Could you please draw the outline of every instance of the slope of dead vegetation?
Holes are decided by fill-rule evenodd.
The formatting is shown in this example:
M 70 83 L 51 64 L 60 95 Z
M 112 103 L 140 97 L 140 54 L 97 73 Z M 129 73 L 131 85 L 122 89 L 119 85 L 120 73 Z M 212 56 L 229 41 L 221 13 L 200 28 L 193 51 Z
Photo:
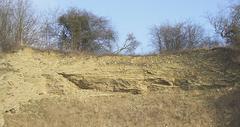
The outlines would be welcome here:
M 112 127 L 132 126 L 185 127 L 216 127 L 240 127 L 240 66 L 237 61 L 233 61 L 232 57 L 238 54 L 234 51 L 224 48 L 220 48 L 208 50 L 203 49 L 172 54 L 136 57 L 130 56 L 98 56 L 69 54 L 67 55 L 51 52 L 43 52 L 27 48 L 15 53 L 0 55 L 0 126 L 9 127 L 64 127 L 95 126 Z

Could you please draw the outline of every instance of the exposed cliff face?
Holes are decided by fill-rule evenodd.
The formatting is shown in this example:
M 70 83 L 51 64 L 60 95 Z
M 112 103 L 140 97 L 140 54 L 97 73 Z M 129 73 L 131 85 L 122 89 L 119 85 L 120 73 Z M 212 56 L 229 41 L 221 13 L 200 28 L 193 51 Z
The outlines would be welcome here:
M 100 56 L 76 55 L 72 54 L 66 55 L 50 52 L 44 52 L 28 49 L 11 54 L 1 54 L 0 65 L 0 123 L 5 123 L 5 126 L 18 126 L 20 122 L 22 126 L 63 126 L 83 126 L 88 125 L 89 121 L 96 121 L 89 126 L 159 126 L 165 127 L 200 126 L 235 126 L 240 125 L 235 119 L 240 117 L 235 113 L 240 113 L 239 95 L 235 92 L 239 90 L 240 82 L 240 66 L 238 62 L 233 60 L 232 56 L 237 55 L 231 49 L 218 48 L 220 49 L 204 50 L 205 49 L 171 54 L 167 54 L 156 56 L 135 57 L 127 56 Z M 225 116 L 220 117 L 216 112 L 218 110 L 227 114 L 229 120 L 221 123 Z M 232 101 L 228 100 L 225 104 L 220 103 L 218 98 L 223 98 L 223 103 L 225 98 L 229 98 L 232 97 Z M 232 102 L 234 106 L 229 106 Z M 219 109 L 221 107 L 226 109 Z

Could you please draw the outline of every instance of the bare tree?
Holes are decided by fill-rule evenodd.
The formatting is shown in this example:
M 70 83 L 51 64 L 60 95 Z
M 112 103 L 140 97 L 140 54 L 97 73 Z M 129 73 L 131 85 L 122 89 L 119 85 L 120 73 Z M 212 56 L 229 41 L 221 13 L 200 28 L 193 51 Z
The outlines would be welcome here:
M 212 37 L 207 36 L 203 38 L 202 42 L 199 47 L 204 48 L 212 48 L 221 46 L 221 41 L 219 39 Z
M 240 47 L 240 4 L 237 4 L 230 8 L 230 13 L 228 14 L 219 15 L 215 16 L 209 16 L 208 18 L 210 22 L 214 28 L 217 34 L 221 35 L 221 37 L 225 39 L 227 43 L 232 45 Z
M 185 37 L 185 39 L 186 47 L 184 48 L 191 49 L 196 48 L 200 46 L 204 38 L 205 38 L 203 34 L 204 34 L 204 30 L 201 26 L 191 23 L 186 23 L 184 27 L 183 33 Z
M 134 53 L 136 49 L 139 45 L 140 43 L 136 38 L 133 33 L 129 33 L 128 35 L 127 33 L 127 37 L 122 47 L 120 48 L 116 51 L 115 52 L 116 54 L 123 53 L 129 55 L 136 54 Z
M 151 36 L 152 36 L 151 40 L 156 49 L 159 53 L 163 51 L 164 49 L 164 45 L 162 41 L 162 38 L 160 30 L 161 27 L 157 26 L 154 26 L 151 30 Z
M 177 51 L 187 49 L 191 49 L 199 47 L 203 39 L 204 31 L 202 27 L 198 25 L 194 24 L 190 22 L 181 22 L 173 25 L 167 24 L 159 26 L 154 26 L 152 30 L 151 29 L 152 40 L 153 44 L 155 47 L 159 52 L 168 51 Z
M 32 10 L 32 5 L 30 1 L 28 0 L 17 0 L 16 5 L 16 11 L 15 9 L 16 16 L 15 18 L 17 22 L 16 21 L 17 26 L 17 30 L 18 30 L 16 34 L 17 35 L 15 40 L 20 43 L 21 46 L 30 46 L 35 43 L 37 43 L 39 38 L 38 39 L 39 29 L 39 23 L 33 9 Z
M 43 14 L 45 14 L 46 15 L 42 15 L 41 18 L 39 29 L 39 38 L 37 43 L 33 45 L 35 46 L 35 47 L 43 49 L 56 49 L 58 48 L 59 38 L 58 38 L 60 34 L 60 29 L 57 20 L 58 16 L 59 18 L 60 13 L 59 9 L 55 9 L 53 10 L 49 10 Z
M 0 3 L 0 14 L 1 16 L 0 21 L 0 25 L 1 37 L 0 35 L 1 43 L 1 47 L 3 51 L 14 50 L 19 48 L 19 47 L 34 41 L 36 39 L 35 37 L 35 33 L 37 29 L 36 24 L 36 20 L 34 16 L 32 10 L 30 14 L 30 6 L 31 8 L 29 1 L 25 0 L 1 0 Z
M 185 37 L 182 32 L 183 26 L 185 24 L 179 23 L 172 26 L 169 24 L 167 24 L 159 26 L 155 26 L 152 31 L 152 38 L 153 43 L 158 50 L 159 52 L 166 51 L 177 51 L 183 49 L 184 45 L 183 41 Z
M 12 9 L 12 4 L 10 0 L 1 0 L 0 3 L 0 42 L 1 46 L 0 46 L 2 51 L 12 50 L 13 46 L 15 45 L 14 42 L 14 36 L 15 36 L 13 32 L 14 32 L 13 29 L 14 25 L 12 21 L 12 12 L 11 7 Z

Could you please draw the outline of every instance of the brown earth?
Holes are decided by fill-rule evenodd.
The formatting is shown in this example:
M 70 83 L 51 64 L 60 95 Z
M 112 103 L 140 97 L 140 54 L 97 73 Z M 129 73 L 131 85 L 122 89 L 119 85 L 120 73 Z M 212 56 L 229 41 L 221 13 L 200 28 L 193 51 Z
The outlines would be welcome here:
M 0 126 L 9 127 L 77 127 L 84 126 L 99 127 L 120 127 L 124 126 L 135 127 L 143 127 L 147 126 L 160 127 L 240 127 L 240 65 L 236 59 L 238 52 L 225 48 L 219 48 L 208 50 L 204 49 L 152 56 L 96 56 L 76 54 L 64 54 L 53 52 L 44 52 L 27 48 L 15 53 L 0 55 Z

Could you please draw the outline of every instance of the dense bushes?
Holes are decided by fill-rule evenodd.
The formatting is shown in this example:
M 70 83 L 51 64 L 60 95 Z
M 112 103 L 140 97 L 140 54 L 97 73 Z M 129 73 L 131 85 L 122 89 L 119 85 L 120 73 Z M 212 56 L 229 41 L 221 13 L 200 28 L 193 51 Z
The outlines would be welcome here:
M 116 40 L 116 32 L 112 29 L 110 24 L 108 20 L 102 17 L 99 17 L 89 12 L 76 9 L 75 10 L 74 8 L 69 10 L 58 18 L 58 22 L 60 30 L 59 40 L 58 44 L 60 49 L 63 50 L 67 49 L 80 51 L 95 52 L 111 52 L 112 50 L 112 45 Z

